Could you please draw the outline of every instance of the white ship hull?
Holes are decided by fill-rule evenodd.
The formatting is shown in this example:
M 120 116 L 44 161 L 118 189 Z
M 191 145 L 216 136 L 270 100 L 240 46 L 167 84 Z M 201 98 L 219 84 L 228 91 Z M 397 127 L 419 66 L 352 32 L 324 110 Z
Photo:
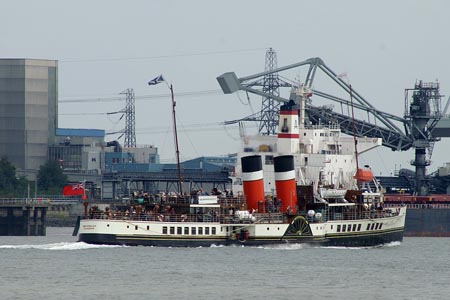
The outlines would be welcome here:
M 127 220 L 81 219 L 79 230 L 79 241 L 88 243 L 130 245 L 189 247 L 238 244 L 247 245 L 256 245 L 294 243 L 304 243 L 328 246 L 332 245 L 339 246 L 374 246 L 395 241 L 402 241 L 406 211 L 405 207 L 393 208 L 392 215 L 370 219 L 330 221 L 324 222 L 308 222 L 306 216 L 298 216 L 290 223 L 276 223 L 276 221 L 263 223 L 249 222 L 227 224 L 216 222 L 170 222 Z

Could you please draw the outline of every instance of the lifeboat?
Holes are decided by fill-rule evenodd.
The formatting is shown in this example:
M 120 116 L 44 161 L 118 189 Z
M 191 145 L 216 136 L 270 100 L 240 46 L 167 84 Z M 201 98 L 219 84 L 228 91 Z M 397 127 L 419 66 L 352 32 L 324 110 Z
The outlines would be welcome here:
M 363 168 L 365 169 L 358 169 L 355 175 L 354 176 L 355 179 L 360 182 L 370 182 L 373 180 L 374 176 L 372 171 L 368 168 Z

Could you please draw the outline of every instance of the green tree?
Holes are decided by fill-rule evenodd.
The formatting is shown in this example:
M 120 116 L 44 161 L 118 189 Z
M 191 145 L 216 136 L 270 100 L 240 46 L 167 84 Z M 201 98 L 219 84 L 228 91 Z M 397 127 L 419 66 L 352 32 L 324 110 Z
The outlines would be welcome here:
M 37 175 L 38 183 L 37 181 L 38 189 L 40 194 L 61 194 L 63 187 L 67 184 L 68 180 L 67 175 L 63 174 L 62 169 L 57 161 L 49 161 L 41 166 Z
M 0 160 L 0 197 L 24 197 L 27 192 L 27 185 L 28 183 L 25 177 L 16 177 L 16 169 L 14 165 L 3 156 Z

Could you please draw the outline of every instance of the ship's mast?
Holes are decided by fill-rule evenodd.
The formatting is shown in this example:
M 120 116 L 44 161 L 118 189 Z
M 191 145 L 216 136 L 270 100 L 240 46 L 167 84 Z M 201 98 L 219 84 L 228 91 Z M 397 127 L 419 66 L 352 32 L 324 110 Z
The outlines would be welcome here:
M 181 196 L 183 194 L 182 187 L 181 167 L 180 162 L 179 151 L 178 140 L 176 122 L 176 118 L 175 109 L 176 103 L 174 99 L 173 85 L 171 83 L 170 86 L 171 95 L 172 103 L 172 110 L 173 122 L 174 138 L 176 154 L 177 163 L 178 175 L 178 189 Z
M 352 87 L 350 83 L 349 86 L 349 90 L 351 105 L 352 116 L 353 128 L 353 134 L 355 151 L 356 169 L 358 173 L 359 168 L 359 164 L 358 153 L 357 145 L 356 126 L 355 122 L 354 109 L 353 102 Z

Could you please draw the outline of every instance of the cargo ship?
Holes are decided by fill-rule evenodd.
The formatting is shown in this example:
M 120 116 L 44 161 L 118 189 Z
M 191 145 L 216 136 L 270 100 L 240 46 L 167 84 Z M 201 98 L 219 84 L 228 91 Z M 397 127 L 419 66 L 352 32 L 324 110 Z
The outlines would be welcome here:
M 405 205 L 408 209 L 405 225 L 405 236 L 426 237 L 450 237 L 450 195 L 434 194 L 427 196 L 419 196 L 396 194 L 390 194 L 385 196 L 385 201 L 386 207 L 392 206 Z
M 216 190 L 210 195 L 205 195 L 201 192 L 188 195 L 163 195 L 145 200 L 136 198 L 127 207 L 107 207 L 102 210 L 95 209 L 86 214 L 77 226 L 79 241 L 85 243 L 183 247 L 192 247 L 218 245 L 246 245 L 255 246 L 271 244 L 302 243 L 324 246 L 339 246 L 350 247 L 373 246 L 402 241 L 405 227 L 406 206 L 401 205 L 385 207 L 382 189 L 369 167 L 358 168 L 356 152 L 362 153 L 382 144 L 380 139 L 356 138 L 342 135 L 337 126 L 310 126 L 305 121 L 303 105 L 311 93 L 301 86 L 292 89 L 297 101 L 291 101 L 280 108 L 278 136 L 256 137 L 256 147 L 246 138 L 244 151 L 239 154 L 237 167 L 233 175 L 233 190 L 228 195 Z M 353 148 L 357 143 L 358 151 Z
M 450 195 L 446 194 L 448 183 L 448 174 L 447 169 L 450 166 L 447 164 L 443 167 L 439 168 L 438 172 L 430 176 L 430 186 L 432 186 L 432 191 L 429 195 L 423 196 L 414 195 L 413 191 L 414 183 L 414 171 L 407 169 L 394 170 L 394 176 L 381 176 L 377 177 L 384 189 L 385 193 L 385 206 L 394 206 L 403 205 L 407 206 L 408 210 L 405 223 L 405 236 L 428 237 L 450 237 Z

